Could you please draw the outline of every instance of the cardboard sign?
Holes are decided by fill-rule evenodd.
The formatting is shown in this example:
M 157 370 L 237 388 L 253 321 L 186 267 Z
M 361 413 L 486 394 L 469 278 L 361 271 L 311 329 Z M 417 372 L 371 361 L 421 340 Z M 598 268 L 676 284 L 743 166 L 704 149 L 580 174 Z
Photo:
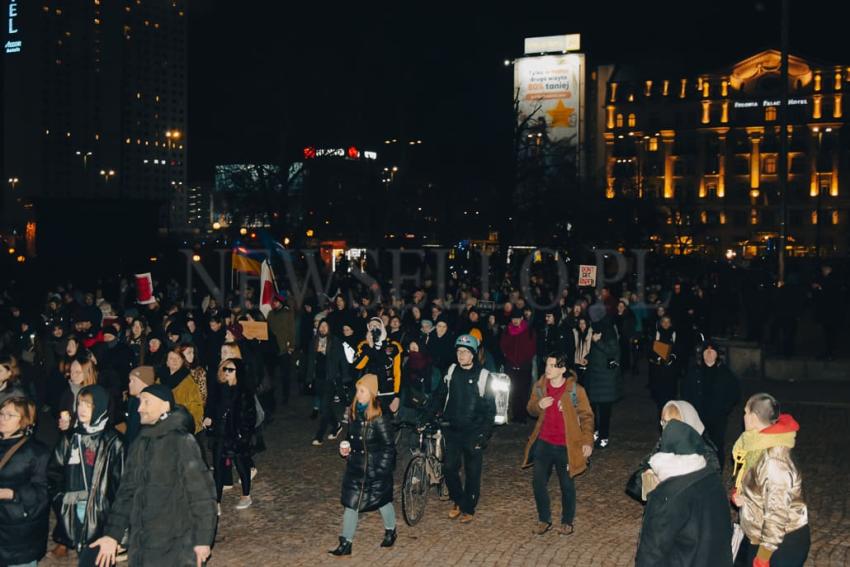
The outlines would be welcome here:
M 596 287 L 596 280 L 597 266 L 593 265 L 579 265 L 579 272 L 578 287 Z
M 658 341 L 654 341 L 653 346 L 653 352 L 666 362 L 668 361 L 672 352 L 672 345 L 662 342 Z
M 478 310 L 483 311 L 493 311 L 495 308 L 495 302 L 487 300 L 479 300 L 476 306 Z
M 248 339 L 254 339 L 264 341 L 268 340 L 269 337 L 268 332 L 268 326 L 267 322 L 261 321 L 240 321 L 239 323 L 242 327 L 244 337 Z

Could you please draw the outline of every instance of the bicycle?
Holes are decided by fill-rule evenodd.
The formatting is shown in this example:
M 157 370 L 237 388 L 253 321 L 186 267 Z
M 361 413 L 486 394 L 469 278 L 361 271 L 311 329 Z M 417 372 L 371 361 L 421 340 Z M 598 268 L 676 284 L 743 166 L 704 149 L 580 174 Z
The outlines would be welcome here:
M 413 457 L 405 469 L 402 485 L 402 510 L 405 521 L 410 527 L 416 525 L 423 517 L 429 494 L 433 488 L 440 498 L 445 499 L 449 496 L 442 470 L 444 450 L 444 441 L 438 424 L 432 423 L 427 423 L 416 428 L 419 435 L 419 446 L 413 450 Z

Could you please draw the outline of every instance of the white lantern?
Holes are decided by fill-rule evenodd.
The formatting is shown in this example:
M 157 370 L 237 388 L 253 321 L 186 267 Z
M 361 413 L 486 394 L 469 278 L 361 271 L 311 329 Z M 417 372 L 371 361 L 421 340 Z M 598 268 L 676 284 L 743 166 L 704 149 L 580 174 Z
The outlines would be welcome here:
M 494 421 L 495 425 L 505 425 L 508 421 L 508 408 L 510 395 L 511 381 L 509 376 L 504 373 L 490 373 L 490 386 L 495 398 L 496 406 L 496 413 Z

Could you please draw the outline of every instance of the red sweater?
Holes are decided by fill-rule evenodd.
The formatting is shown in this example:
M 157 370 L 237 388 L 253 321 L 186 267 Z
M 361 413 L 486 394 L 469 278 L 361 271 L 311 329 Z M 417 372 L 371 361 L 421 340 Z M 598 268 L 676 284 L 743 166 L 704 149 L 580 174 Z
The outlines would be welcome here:
M 550 444 L 560 446 L 566 446 L 566 434 L 564 418 L 559 406 L 559 402 L 565 391 L 566 387 L 566 382 L 558 388 L 554 388 L 547 381 L 546 396 L 554 398 L 554 403 L 545 410 L 544 420 L 538 438 Z

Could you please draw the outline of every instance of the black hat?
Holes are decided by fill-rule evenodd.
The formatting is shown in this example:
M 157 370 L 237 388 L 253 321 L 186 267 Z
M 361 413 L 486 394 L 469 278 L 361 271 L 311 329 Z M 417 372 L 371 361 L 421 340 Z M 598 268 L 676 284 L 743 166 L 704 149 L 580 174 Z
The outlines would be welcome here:
M 175 401 L 172 390 L 163 384 L 153 384 L 145 388 L 141 393 L 147 393 L 169 403 L 170 405 L 170 409 L 173 409 L 175 405 Z
M 523 310 L 519 308 L 515 305 L 513 305 L 509 317 L 511 319 L 521 319 L 524 317 L 523 314 Z
M 104 335 L 109 334 L 119 339 L 121 333 L 113 323 L 104 325 L 102 330 Z

